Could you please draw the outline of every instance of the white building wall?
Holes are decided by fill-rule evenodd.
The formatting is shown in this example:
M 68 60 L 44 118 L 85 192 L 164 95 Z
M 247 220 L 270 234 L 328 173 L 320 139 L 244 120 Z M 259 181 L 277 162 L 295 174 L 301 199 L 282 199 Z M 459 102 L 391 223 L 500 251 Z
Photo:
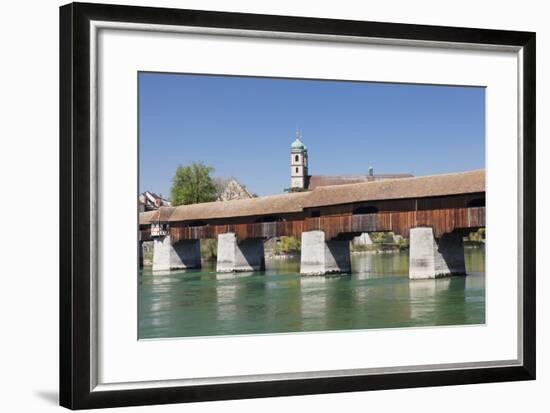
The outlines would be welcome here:
M 291 188 L 305 188 L 307 175 L 308 175 L 307 164 L 307 152 L 300 150 L 293 150 L 291 153 L 291 160 L 290 164 L 291 168 Z

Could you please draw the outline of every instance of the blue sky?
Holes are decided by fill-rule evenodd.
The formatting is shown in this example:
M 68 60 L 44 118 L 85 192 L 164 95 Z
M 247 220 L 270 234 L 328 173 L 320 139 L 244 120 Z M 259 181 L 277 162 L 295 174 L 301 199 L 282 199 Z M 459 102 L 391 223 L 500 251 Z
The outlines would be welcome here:
M 424 175 L 483 168 L 485 164 L 485 88 L 331 81 L 150 73 L 139 73 L 140 191 L 151 190 L 169 198 L 171 181 L 177 166 L 199 161 L 214 167 L 216 176 L 235 176 L 251 191 L 261 195 L 279 193 L 290 186 L 289 152 L 297 127 L 302 131 L 302 138 L 309 149 L 309 174 L 342 174 L 367 173 L 370 164 L 376 173 L 410 173 Z

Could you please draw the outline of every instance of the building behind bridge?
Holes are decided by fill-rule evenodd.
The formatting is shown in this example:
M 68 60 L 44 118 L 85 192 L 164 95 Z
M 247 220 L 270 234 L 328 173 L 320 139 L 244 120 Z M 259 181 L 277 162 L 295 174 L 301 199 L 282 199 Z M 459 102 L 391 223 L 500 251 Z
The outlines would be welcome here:
M 297 192 L 307 190 L 313 190 L 319 187 L 348 184 L 389 180 L 414 177 L 411 173 L 384 174 L 375 174 L 372 165 L 369 169 L 367 174 L 335 175 L 309 175 L 309 163 L 307 146 L 303 142 L 299 133 L 297 133 L 296 138 L 291 145 L 291 158 L 290 162 L 291 170 L 291 183 L 290 192 Z
M 161 207 L 168 207 L 172 206 L 171 202 L 163 198 L 162 196 L 150 191 L 146 191 L 140 194 L 139 194 L 138 198 L 139 212 L 154 211 Z
M 245 186 L 235 179 L 231 179 L 226 183 L 224 183 L 219 195 L 216 201 L 228 201 L 242 199 L 250 199 L 256 197 L 257 195 L 251 193 Z

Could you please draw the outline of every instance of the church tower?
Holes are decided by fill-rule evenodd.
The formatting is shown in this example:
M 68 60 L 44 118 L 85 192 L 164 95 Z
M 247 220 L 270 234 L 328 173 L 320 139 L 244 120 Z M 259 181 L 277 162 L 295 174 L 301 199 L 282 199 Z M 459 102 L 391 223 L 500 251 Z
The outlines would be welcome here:
M 296 138 L 291 145 L 291 189 L 307 189 L 308 169 L 308 157 L 307 148 L 301 140 L 301 136 L 299 132 L 296 133 Z

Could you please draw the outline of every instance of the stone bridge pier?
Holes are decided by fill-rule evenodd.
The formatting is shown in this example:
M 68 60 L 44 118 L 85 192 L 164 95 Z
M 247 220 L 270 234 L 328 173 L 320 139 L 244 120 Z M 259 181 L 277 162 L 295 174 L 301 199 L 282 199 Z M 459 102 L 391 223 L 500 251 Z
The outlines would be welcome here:
M 160 271 L 165 271 L 173 269 L 182 269 L 201 268 L 200 240 L 182 240 L 172 244 L 169 235 L 154 237 L 153 263 L 152 268 L 153 272 Z
M 234 272 L 243 272 L 260 271 L 265 269 L 264 242 L 264 238 L 250 238 L 242 240 L 238 240 L 235 233 L 218 234 L 217 253 L 217 264 L 216 271 L 221 273 Z
M 409 279 L 427 279 L 453 275 L 466 275 L 463 240 L 461 233 L 456 231 L 443 234 L 439 239 L 435 238 L 432 227 L 418 227 L 410 230 L 409 274 Z
M 301 240 L 301 252 L 300 273 L 303 275 L 323 275 L 333 273 L 347 273 L 351 272 L 350 248 L 350 244 L 349 240 L 326 240 L 325 231 L 308 231 L 302 233 Z

